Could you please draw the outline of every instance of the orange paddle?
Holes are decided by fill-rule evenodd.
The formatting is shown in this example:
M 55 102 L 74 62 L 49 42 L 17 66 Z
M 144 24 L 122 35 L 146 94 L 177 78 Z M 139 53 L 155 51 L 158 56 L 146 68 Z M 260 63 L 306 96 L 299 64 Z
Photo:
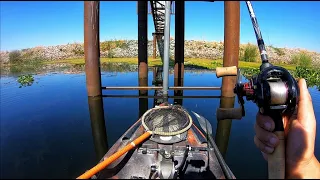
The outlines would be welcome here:
M 134 141 L 127 145 L 119 151 L 110 156 L 110 157 L 99 163 L 95 166 L 81 175 L 82 176 L 77 177 L 77 179 L 88 179 L 105 168 L 120 157 L 127 152 L 132 149 L 137 145 L 139 144 L 152 135 L 152 131 L 147 131 L 139 137 L 134 140 Z

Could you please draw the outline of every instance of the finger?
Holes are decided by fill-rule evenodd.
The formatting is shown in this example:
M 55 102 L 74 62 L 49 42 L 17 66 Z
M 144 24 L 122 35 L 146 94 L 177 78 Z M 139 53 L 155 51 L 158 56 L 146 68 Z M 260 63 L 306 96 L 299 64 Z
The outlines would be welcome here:
M 316 122 L 313 108 L 312 101 L 310 94 L 307 88 L 306 82 L 304 79 L 300 79 L 298 82 L 298 83 L 300 94 L 298 105 L 298 112 L 297 119 L 306 130 L 313 130 L 315 133 L 315 124 Z
M 261 151 L 262 154 L 264 159 L 267 161 L 268 159 L 268 155 L 264 152 Z
M 285 114 L 283 118 L 283 122 L 284 128 L 285 136 L 286 138 L 291 128 L 291 125 L 293 121 L 297 121 L 297 108 L 298 108 L 297 106 L 292 114 Z
M 255 135 L 254 140 L 254 142 L 258 149 L 263 152 L 267 154 L 271 154 L 274 150 L 274 148 L 272 147 L 270 147 L 261 142 Z
M 263 115 L 259 112 L 258 112 L 256 116 L 256 123 L 262 128 L 268 131 L 272 131 L 271 132 L 274 130 L 275 126 L 274 122 L 271 118 L 271 117 Z
M 256 137 L 262 142 L 266 145 L 272 147 L 276 147 L 276 146 L 279 142 L 279 140 L 277 136 L 273 133 L 265 130 L 256 124 L 255 124 L 254 128 L 256 133 Z

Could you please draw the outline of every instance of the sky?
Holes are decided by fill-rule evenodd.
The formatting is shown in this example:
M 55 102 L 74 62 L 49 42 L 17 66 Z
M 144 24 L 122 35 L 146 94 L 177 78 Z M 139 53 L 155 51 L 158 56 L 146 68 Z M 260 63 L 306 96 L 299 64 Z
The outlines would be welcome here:
M 0 47 L 1 51 L 8 51 L 39 46 L 48 46 L 79 42 L 83 42 L 84 6 L 84 1 L 33 1 L 35 2 L 13 1 L 8 2 L 0 1 Z M 299 48 L 320 52 L 320 2 L 314 1 L 253 1 L 252 5 L 255 12 L 262 35 L 266 45 L 272 45 L 276 47 Z M 196 1 L 189 1 L 185 3 L 185 40 L 224 41 L 224 1 L 209 2 Z M 100 41 L 115 39 L 137 39 L 138 33 L 137 1 L 100 1 Z M 256 43 L 255 35 L 245 1 L 240 1 L 240 43 Z M 148 15 L 148 39 L 152 41 L 152 34 L 154 31 L 154 27 L 151 15 Z M 171 15 L 170 36 L 174 38 L 174 15 Z

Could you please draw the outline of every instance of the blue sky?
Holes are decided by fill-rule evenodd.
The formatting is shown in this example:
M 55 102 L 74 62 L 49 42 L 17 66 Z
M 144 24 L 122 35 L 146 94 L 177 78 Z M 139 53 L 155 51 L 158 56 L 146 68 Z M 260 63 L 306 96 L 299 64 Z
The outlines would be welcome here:
M 65 2 L 59 1 L 35 2 L 25 2 L 21 1 L 13 2 L 5 2 L 1 1 L 0 13 L 1 23 L 0 27 L 1 39 L 1 51 L 28 48 L 38 46 L 46 46 L 64 44 L 76 42 L 83 42 L 83 1 L 75 1 Z M 320 2 L 304 1 L 279 2 L 271 1 L 254 1 L 252 4 L 256 14 L 264 40 L 267 45 L 272 45 L 278 47 L 302 48 L 314 51 L 320 52 L 320 39 L 319 35 L 320 27 Z M 192 39 L 196 40 L 219 41 L 224 39 L 224 2 L 203 2 L 186 2 L 185 17 L 185 38 L 188 40 Z M 100 40 L 119 39 L 137 39 L 138 27 L 138 18 L 136 10 L 136 1 L 100 1 Z M 249 42 L 256 43 L 255 36 L 249 15 L 245 2 L 242 0 L 240 14 L 241 18 L 240 31 L 240 42 L 245 43 Z M 154 30 L 151 14 L 148 17 L 148 37 L 151 41 Z M 171 18 L 171 36 L 174 36 L 174 14 Z

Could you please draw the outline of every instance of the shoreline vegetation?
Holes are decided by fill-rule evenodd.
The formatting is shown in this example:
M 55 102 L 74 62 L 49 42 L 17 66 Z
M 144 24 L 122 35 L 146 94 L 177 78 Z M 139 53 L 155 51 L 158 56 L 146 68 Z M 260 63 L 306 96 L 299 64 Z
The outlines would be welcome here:
M 48 68 L 59 68 L 63 67 L 68 68 L 72 68 L 77 71 L 83 70 L 85 65 L 83 44 L 79 43 L 44 47 L 37 47 L 7 52 L 0 52 L 1 58 L 1 74 L 27 73 L 31 73 Z M 305 78 L 309 86 L 317 86 L 320 91 L 320 53 L 312 52 L 299 49 L 277 48 L 272 46 L 267 46 L 269 60 L 272 64 L 286 68 L 297 78 Z M 138 61 L 137 54 L 138 44 L 136 40 L 114 40 L 110 41 L 104 41 L 100 43 L 100 60 L 102 69 L 108 69 L 112 68 L 121 71 L 131 66 L 138 66 Z M 191 41 L 185 41 L 185 57 L 184 62 L 185 68 L 208 69 L 213 70 L 217 67 L 223 67 L 223 42 Z M 239 61 L 239 68 L 241 68 L 244 76 L 248 77 L 259 72 L 260 60 L 258 48 L 255 44 L 240 44 Z M 161 66 L 162 62 L 157 47 L 157 58 L 153 60 L 152 53 L 152 42 L 148 42 L 148 67 Z M 174 39 L 171 39 L 170 48 L 170 67 L 174 67 Z

